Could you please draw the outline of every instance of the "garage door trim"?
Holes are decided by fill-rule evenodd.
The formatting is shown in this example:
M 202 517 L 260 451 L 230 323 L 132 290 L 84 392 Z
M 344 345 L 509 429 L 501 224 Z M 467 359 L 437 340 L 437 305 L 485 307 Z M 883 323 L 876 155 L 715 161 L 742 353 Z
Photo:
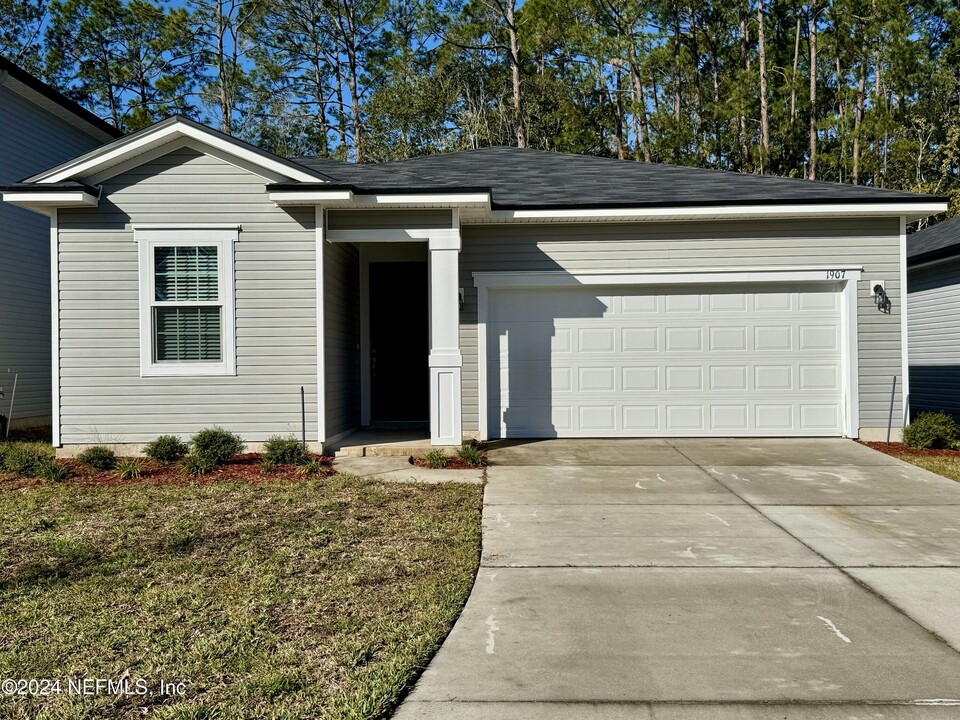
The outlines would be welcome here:
M 621 273 L 599 272 L 571 273 L 561 271 L 495 272 L 473 272 L 474 284 L 478 290 L 478 407 L 480 440 L 489 440 L 488 394 L 487 328 L 489 320 L 489 291 L 501 288 L 538 288 L 572 286 L 638 286 L 647 285 L 670 286 L 737 284 L 743 285 L 781 283 L 836 283 L 841 299 L 841 337 L 843 385 L 842 431 L 845 436 L 854 438 L 859 436 L 859 399 L 857 324 L 857 283 L 862 277 L 862 266 L 835 266 L 773 267 L 740 268 L 736 269 L 709 268 L 693 271 L 687 270 Z

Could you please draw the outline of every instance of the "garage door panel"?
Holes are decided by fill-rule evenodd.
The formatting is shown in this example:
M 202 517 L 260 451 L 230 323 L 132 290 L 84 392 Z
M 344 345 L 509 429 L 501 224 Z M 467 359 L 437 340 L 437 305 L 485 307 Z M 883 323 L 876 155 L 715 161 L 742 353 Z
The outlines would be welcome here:
M 740 288 L 702 290 L 645 287 L 611 290 L 586 288 L 492 291 L 488 338 L 489 415 L 491 437 L 730 435 L 839 435 L 842 421 L 842 355 L 840 347 L 840 303 L 836 286 Z

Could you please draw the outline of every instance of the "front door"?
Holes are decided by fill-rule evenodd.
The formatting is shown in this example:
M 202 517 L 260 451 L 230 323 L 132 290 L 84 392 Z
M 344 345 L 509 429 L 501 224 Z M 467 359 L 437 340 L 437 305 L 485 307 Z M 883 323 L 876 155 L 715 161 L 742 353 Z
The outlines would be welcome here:
M 426 262 L 373 262 L 369 266 L 370 318 L 371 346 L 371 421 L 375 423 L 392 422 L 410 422 L 425 423 L 429 421 L 429 338 L 428 275 Z

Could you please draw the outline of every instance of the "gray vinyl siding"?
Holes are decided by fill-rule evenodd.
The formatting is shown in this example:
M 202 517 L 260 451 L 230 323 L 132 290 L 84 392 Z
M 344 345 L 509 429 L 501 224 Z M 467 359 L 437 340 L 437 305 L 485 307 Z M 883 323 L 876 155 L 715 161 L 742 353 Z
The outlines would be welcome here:
M 922 411 L 942 410 L 960 416 L 960 257 L 943 262 L 908 271 L 908 319 L 910 375 L 910 410 L 912 415 Z
M 257 442 L 275 434 L 300 433 L 300 386 L 306 389 L 307 440 L 317 438 L 317 375 L 315 213 L 312 207 L 281 210 L 266 199 L 265 179 L 185 147 L 105 181 L 99 208 L 61 211 L 59 225 L 61 418 L 63 443 L 145 442 L 163 433 L 186 435 L 216 424 L 241 434 L 246 441 Z M 224 377 L 139 377 L 139 335 L 138 254 L 131 223 L 153 224 L 212 224 L 241 225 L 235 265 L 237 375 Z
M 0 414 L 8 416 L 14 373 L 19 373 L 13 415 L 14 424 L 48 420 L 52 413 L 51 402 L 50 223 L 46 217 L 6 203 L 0 203 L 0 386 L 6 395 L 0 399 Z M 0 84 L 0 184 L 15 182 L 98 146 L 100 141 Z
M 360 426 L 360 290 L 359 251 L 349 244 L 326 244 L 325 246 L 324 267 L 324 304 L 326 436 L 330 438 Z
M 452 227 L 452 213 L 448 210 L 364 210 L 328 210 L 326 227 L 331 230 L 407 229 L 431 229 Z
M 893 419 L 894 428 L 902 425 L 901 312 L 899 270 L 899 219 L 859 219 L 855 220 L 717 222 L 644 224 L 482 225 L 464 227 L 460 285 L 466 292 L 460 334 L 463 361 L 463 426 L 466 433 L 478 431 L 477 293 L 471 273 L 497 271 L 622 271 L 691 270 L 710 268 L 809 266 L 863 266 L 865 278 L 858 285 L 860 428 L 885 428 L 888 422 L 892 382 L 897 377 Z M 877 312 L 869 289 L 871 280 L 883 280 L 894 307 L 889 315 Z

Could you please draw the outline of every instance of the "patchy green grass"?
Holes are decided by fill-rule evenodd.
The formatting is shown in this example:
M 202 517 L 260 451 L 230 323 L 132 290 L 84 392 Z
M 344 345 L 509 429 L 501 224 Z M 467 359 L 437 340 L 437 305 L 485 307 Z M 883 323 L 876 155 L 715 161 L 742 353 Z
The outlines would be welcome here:
M 56 697 L 0 697 L 0 717 L 17 719 L 142 718 L 181 720 L 224 718 L 379 718 L 389 712 L 447 634 L 469 593 L 479 560 L 481 486 L 464 484 L 391 484 L 340 475 L 318 481 L 162 486 L 139 483 L 114 486 L 45 485 L 0 493 L 0 678 L 60 678 L 64 691 Z M 66 696 L 67 680 L 82 678 L 145 681 L 148 695 Z M 156 693 L 161 681 L 186 683 L 184 695 Z
M 950 456 L 903 454 L 894 455 L 902 460 L 943 476 L 956 481 L 960 482 L 960 457 Z

